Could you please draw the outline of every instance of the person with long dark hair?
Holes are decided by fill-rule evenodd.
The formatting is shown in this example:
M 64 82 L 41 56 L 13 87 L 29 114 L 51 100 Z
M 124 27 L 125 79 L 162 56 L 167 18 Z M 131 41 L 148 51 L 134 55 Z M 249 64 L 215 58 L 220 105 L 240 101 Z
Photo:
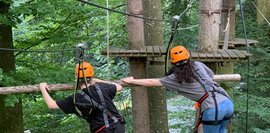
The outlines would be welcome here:
M 177 46 L 172 48 L 170 52 L 170 56 L 173 67 L 171 70 L 172 71 L 163 78 L 141 79 L 135 79 L 132 77 L 123 78 L 122 81 L 126 83 L 144 86 L 164 86 L 168 89 L 176 91 L 181 95 L 196 102 L 194 107 L 199 108 L 200 112 L 200 116 L 198 121 L 193 132 L 197 132 L 198 127 L 201 123 L 203 128 L 204 133 L 225 133 L 228 124 L 233 115 L 234 110 L 233 107 L 233 103 L 229 96 L 223 88 L 216 82 L 212 80 L 214 75 L 211 69 L 201 62 L 195 61 L 190 61 L 190 53 L 185 47 L 181 46 Z

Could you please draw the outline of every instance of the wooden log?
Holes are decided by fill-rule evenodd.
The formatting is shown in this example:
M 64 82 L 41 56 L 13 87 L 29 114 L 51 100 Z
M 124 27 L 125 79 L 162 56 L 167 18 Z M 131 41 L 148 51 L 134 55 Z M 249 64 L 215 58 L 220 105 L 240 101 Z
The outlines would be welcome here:
M 216 81 L 240 81 L 241 79 L 241 78 L 240 74 L 224 74 L 220 75 L 214 75 L 213 79 Z
M 40 85 L 29 85 L 25 86 L 21 86 L 5 87 L 0 87 L 0 94 L 7 94 L 24 93 L 29 93 L 36 92 L 40 91 L 39 86 Z M 74 89 L 75 86 L 71 84 L 51 84 L 49 85 L 48 85 L 50 89 L 50 91 L 63 91 L 70 90 Z
M 0 94 L 10 94 L 27 93 L 31 93 L 40 91 L 38 85 L 29 85 L 25 86 L 20 86 L 4 87 L 0 87 Z M 241 77 L 239 74 L 225 74 L 221 75 L 214 75 L 214 77 L 213 77 L 215 81 L 240 81 Z M 75 88 L 75 85 L 71 84 L 49 84 L 50 91 L 64 91 L 71 90 Z M 119 81 L 112 81 L 118 83 L 125 87 L 134 87 L 134 85 L 132 85 L 126 84 L 118 80 Z

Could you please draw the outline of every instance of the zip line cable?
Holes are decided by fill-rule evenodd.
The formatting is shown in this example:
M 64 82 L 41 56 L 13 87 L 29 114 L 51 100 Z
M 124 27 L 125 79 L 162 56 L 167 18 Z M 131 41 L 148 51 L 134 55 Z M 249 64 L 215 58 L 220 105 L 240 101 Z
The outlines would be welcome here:
M 110 15 L 109 17 L 109 12 L 110 11 L 106 10 L 106 21 L 107 35 L 106 37 L 107 41 L 106 39 L 107 43 L 107 71 L 108 77 L 111 77 L 110 72 L 110 61 L 109 50 L 110 50 L 109 46 L 110 40 L 110 30 L 109 23 L 109 19 Z M 109 6 L 109 0 L 106 0 L 106 5 L 108 9 Z
M 177 15 L 172 17 L 172 21 L 171 34 L 170 39 L 167 46 L 166 50 L 165 61 L 165 76 L 168 72 L 168 63 L 169 51 L 170 47 L 172 44 L 174 37 L 175 33 L 178 29 L 180 26 L 180 20 L 181 18 L 187 11 L 191 6 L 195 0 L 194 0 L 190 1 L 190 2 L 185 9 L 179 16 Z
M 108 8 L 108 4 L 107 7 L 104 7 L 97 4 L 92 3 L 87 1 L 82 0 L 78 0 L 76 1 L 82 2 L 89 5 L 95 6 L 95 7 L 107 10 L 107 12 L 110 11 L 124 15 L 130 16 L 143 19 L 145 20 L 158 21 L 164 21 L 160 19 L 158 19 L 148 18 L 139 16 L 134 14 L 131 14 L 123 12 Z M 24 52 L 42 52 L 40 53 L 45 52 L 57 52 L 70 51 L 78 49 L 79 48 L 74 48 L 58 50 L 22 50 L 16 49 L 4 48 L 0 48 L 0 51 L 7 51 Z M 192 1 L 188 4 L 186 9 L 178 16 L 179 18 L 177 19 L 180 19 L 181 16 L 185 14 L 187 10 L 191 7 L 191 5 L 194 1 L 194 0 Z M 174 31 L 178 29 L 179 27 L 179 21 L 175 24 Z M 174 34 L 174 32 L 171 38 L 172 39 Z M 67 18 L 68 18 L 71 16 L 69 15 Z M 124 5 L 126 4 L 121 4 Z M 107 42 L 108 44 L 108 39 Z M 108 34 L 107 35 L 108 37 Z
M 65 20 L 61 22 L 60 25 L 51 31 L 48 32 L 49 36 L 47 36 L 40 40 L 35 43 L 33 44 L 35 45 L 32 45 L 24 49 L 25 50 L 27 50 L 31 48 L 32 47 L 36 46 L 42 42 L 48 39 L 59 29 L 61 28 L 59 27 L 61 27 L 65 24 L 63 23 L 67 23 L 66 22 L 72 15 L 72 13 L 71 13 L 64 19 Z M 21 51 L 17 53 L 16 52 L 15 57 L 22 53 L 24 51 Z
M 28 52 L 35 53 L 33 52 L 42 53 L 46 52 L 49 53 L 58 52 L 71 51 L 79 49 L 77 48 L 73 48 L 58 50 L 22 50 L 16 49 L 4 48 L 0 48 L 0 51 L 8 51 L 23 52 Z
M 140 18 L 145 20 L 154 21 L 163 21 L 165 20 L 157 19 L 143 17 L 133 14 L 131 14 L 119 11 L 109 8 L 108 9 L 108 4 L 107 7 L 104 7 L 97 4 L 92 3 L 87 1 L 81 0 L 76 0 L 78 1 L 92 6 L 96 6 L 95 7 L 107 10 L 107 12 L 110 11 L 124 15 L 130 16 L 133 17 Z M 45 52 L 57 52 L 70 51 L 78 49 L 76 48 L 65 49 L 59 50 L 22 50 L 16 49 L 4 48 L 0 48 L 0 51 L 7 51 L 24 52 L 42 52 L 40 53 Z M 184 13 L 191 7 L 191 5 L 194 1 L 195 0 L 191 1 L 191 3 L 189 3 L 186 9 L 179 15 L 179 20 L 181 16 L 185 14 Z M 178 29 L 179 25 L 178 27 L 179 22 L 178 21 L 175 27 L 174 31 Z M 121 6 L 125 5 L 126 4 L 122 4 Z M 67 17 L 68 18 L 69 18 L 71 14 Z M 108 34 L 107 35 L 108 37 Z
M 248 124 L 248 120 L 249 104 L 249 80 L 250 64 L 250 59 L 248 58 L 247 72 L 246 91 L 247 89 L 246 95 L 247 99 L 246 100 L 246 133 L 247 133 Z M 244 15 L 243 11 L 242 2 L 243 1 L 239 0 L 240 10 L 242 22 L 244 35 L 245 39 L 246 49 L 248 53 L 250 53 L 249 48 L 249 44 L 247 42 L 247 36 L 245 22 Z
M 112 8 L 112 9 L 116 9 L 126 5 L 127 4 L 121 4 L 119 5 L 118 5 Z
M 92 3 L 88 1 L 80 0 L 76 0 L 78 1 L 92 6 L 106 10 L 117 13 L 124 15 L 130 16 L 133 17 L 142 19 L 150 21 L 165 21 L 161 19 L 157 19 L 151 18 L 143 17 L 133 14 L 131 14 L 123 12 L 109 8 L 103 6 L 93 3 Z

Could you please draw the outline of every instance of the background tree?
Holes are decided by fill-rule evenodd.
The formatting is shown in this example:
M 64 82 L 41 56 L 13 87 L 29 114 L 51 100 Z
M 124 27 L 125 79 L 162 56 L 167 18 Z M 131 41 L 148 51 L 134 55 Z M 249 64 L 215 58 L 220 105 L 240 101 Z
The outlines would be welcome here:
M 259 10 L 257 10 L 257 22 L 260 24 L 265 23 L 265 19 L 267 19 L 269 22 L 270 16 L 270 7 L 269 9 L 270 5 L 270 1 L 268 0 L 257 0 L 256 5 L 257 6 Z M 263 13 L 263 17 L 262 15 Z
M 6 133 L 19 133 L 23 132 L 23 123 L 22 104 L 21 100 L 19 97 L 18 101 L 13 104 L 9 105 L 6 105 L 7 96 L 0 95 L 0 131 Z M 1 18 L 3 18 L 10 22 L 11 23 L 3 23 L 3 21 L 0 21 L 0 47 L 3 48 L 7 48 L 11 49 L 13 48 L 12 27 L 12 23 L 13 23 L 9 15 L 8 15 L 10 7 L 10 5 L 8 2 L 0 1 L 0 14 Z M 1 59 L 0 67 L 3 71 L 3 73 L 8 74 L 12 74 L 10 73 L 15 72 L 15 67 L 14 52 L 12 51 L 0 51 L 0 61 Z M 4 84 L 0 84 L 0 86 L 4 86 Z
M 149 107 L 150 123 L 150 132 L 153 133 L 159 132 L 163 133 L 167 133 L 168 131 L 168 125 L 167 110 L 166 91 L 164 87 L 153 87 L 149 89 L 148 90 Z M 162 21 L 144 21 L 145 44 L 147 46 L 163 46 L 162 25 Z M 162 7 L 161 2 L 162 1 L 158 0 L 153 1 L 143 0 L 143 13 L 145 17 L 150 18 L 155 18 L 161 20 L 162 20 Z M 163 77 L 164 75 L 164 65 L 159 65 L 155 64 L 155 61 L 160 61 L 164 60 L 164 56 L 163 58 L 161 57 L 149 62 L 147 62 L 147 77 L 150 78 L 156 78 Z

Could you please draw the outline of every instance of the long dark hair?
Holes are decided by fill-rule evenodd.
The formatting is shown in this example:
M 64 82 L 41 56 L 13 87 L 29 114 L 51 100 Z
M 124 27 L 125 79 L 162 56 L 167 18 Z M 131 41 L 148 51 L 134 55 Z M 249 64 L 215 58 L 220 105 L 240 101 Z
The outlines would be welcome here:
M 173 72 L 175 75 L 176 80 L 181 83 L 183 82 L 190 83 L 194 82 L 195 79 L 196 81 L 196 77 L 193 72 L 193 68 L 192 66 L 194 62 L 189 60 L 186 61 L 188 62 L 181 64 L 182 63 L 178 64 L 176 64 L 178 63 L 174 64 L 174 72 Z

